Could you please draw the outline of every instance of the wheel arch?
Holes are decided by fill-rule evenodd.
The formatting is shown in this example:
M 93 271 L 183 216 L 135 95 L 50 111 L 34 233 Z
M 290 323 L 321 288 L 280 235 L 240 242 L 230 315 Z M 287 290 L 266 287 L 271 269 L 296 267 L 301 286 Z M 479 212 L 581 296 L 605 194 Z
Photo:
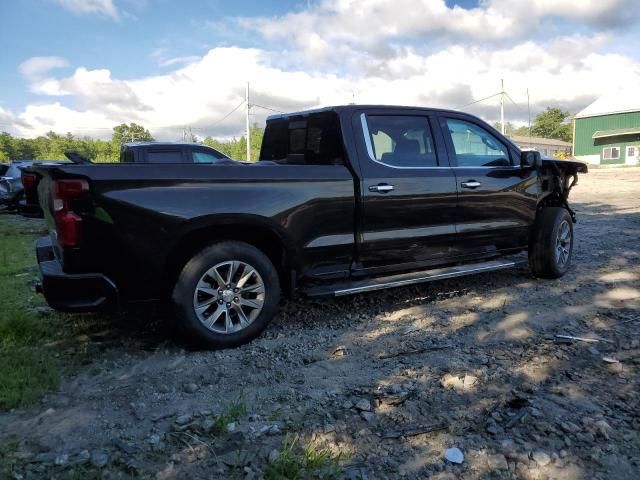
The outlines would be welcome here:
M 295 261 L 296 257 L 293 245 L 282 228 L 265 218 L 251 215 L 241 216 L 227 216 L 212 218 L 199 218 L 188 223 L 181 231 L 176 240 L 168 250 L 165 265 L 165 277 L 164 282 L 168 289 L 172 287 L 186 262 L 198 252 L 215 242 L 235 240 L 249 244 L 259 249 L 269 258 L 278 272 L 282 288 L 287 293 L 291 293 L 294 288 L 291 271 L 296 269 Z

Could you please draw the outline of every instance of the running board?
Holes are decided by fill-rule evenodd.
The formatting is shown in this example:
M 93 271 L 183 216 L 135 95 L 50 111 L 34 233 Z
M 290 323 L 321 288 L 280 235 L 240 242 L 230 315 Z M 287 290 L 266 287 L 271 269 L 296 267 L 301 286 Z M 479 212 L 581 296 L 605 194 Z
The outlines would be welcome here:
M 342 296 L 384 289 L 410 285 L 486 272 L 501 270 L 515 267 L 521 265 L 526 264 L 526 260 L 498 260 L 472 264 L 462 265 L 389 276 L 372 278 L 349 282 L 342 282 L 334 284 L 313 287 L 302 290 L 307 297 Z

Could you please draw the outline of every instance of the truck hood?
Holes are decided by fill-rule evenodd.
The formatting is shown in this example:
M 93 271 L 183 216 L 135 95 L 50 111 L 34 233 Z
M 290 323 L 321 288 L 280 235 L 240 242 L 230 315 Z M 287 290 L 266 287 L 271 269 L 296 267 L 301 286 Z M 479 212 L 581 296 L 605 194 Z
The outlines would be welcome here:
M 550 157 L 546 156 L 541 157 L 543 166 L 550 166 L 552 163 L 564 170 L 571 169 L 575 169 L 579 173 L 588 173 L 588 167 L 587 163 L 580 160 L 574 159 L 567 160 Z

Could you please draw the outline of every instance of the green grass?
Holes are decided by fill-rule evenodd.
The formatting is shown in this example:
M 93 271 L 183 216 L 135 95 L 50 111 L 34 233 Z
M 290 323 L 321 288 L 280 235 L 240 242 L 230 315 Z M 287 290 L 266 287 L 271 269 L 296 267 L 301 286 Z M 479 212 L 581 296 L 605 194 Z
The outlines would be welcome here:
M 69 315 L 37 310 L 46 306 L 43 298 L 33 292 L 33 282 L 38 276 L 34 250 L 34 241 L 45 233 L 43 220 L 26 219 L 16 215 L 0 214 L 0 410 L 26 406 L 36 401 L 46 392 L 57 388 L 61 376 L 71 363 L 68 352 L 61 350 L 60 340 L 82 328 L 82 320 L 76 317 L 72 321 Z
M 310 443 L 304 446 L 299 446 L 299 436 L 291 438 L 287 436 L 276 460 L 268 465 L 264 473 L 265 480 L 299 480 L 313 478 L 329 480 L 339 478 L 341 471 L 339 463 L 342 458 L 342 454 L 336 456 L 327 448 L 320 448 Z
M 212 429 L 213 433 L 221 433 L 226 431 L 228 425 L 246 414 L 247 410 L 245 401 L 243 395 L 241 394 L 237 401 L 232 403 L 225 408 L 221 414 L 216 417 Z

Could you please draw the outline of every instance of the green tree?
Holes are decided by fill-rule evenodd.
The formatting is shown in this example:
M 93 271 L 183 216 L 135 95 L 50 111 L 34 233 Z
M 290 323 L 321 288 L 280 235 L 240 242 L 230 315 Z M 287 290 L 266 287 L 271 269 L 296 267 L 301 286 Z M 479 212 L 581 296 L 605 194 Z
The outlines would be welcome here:
M 142 141 L 150 141 L 154 140 L 149 131 L 142 126 L 135 123 L 125 124 L 124 123 L 113 127 L 112 143 L 119 149 L 122 144 L 127 142 Z
M 516 127 L 510 122 L 506 122 L 505 129 L 505 135 L 509 136 L 514 134 Z M 495 129 L 501 132 L 501 122 L 497 121 L 492 124 L 492 125 Z
M 548 107 L 545 111 L 536 116 L 532 129 L 532 134 L 539 137 L 550 138 L 561 140 L 569 142 L 572 140 L 572 131 L 571 124 L 566 122 L 570 114 L 567 112 L 555 107 Z
M 218 140 L 208 136 L 203 141 L 203 143 L 215 149 L 236 160 L 246 160 L 246 137 L 234 138 L 230 140 Z M 251 161 L 257 161 L 259 157 L 264 132 L 264 128 L 255 123 L 250 128 Z

